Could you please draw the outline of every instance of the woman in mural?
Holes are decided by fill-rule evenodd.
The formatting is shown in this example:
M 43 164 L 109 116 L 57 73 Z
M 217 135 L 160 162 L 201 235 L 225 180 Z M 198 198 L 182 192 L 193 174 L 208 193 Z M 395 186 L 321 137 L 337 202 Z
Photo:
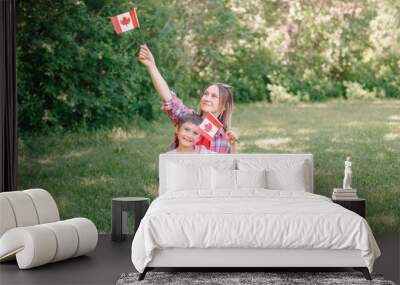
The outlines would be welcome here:
M 204 145 L 211 151 L 219 153 L 236 153 L 236 143 L 238 138 L 236 133 L 230 130 L 231 126 L 231 119 L 233 111 L 233 97 L 231 87 L 225 84 L 219 83 L 212 83 L 204 91 L 199 103 L 200 107 L 199 116 L 204 117 L 208 112 L 213 114 L 223 125 L 217 132 L 213 139 L 210 141 L 202 137 L 197 143 L 199 145 Z M 141 63 L 146 66 L 154 86 L 161 99 L 163 100 L 162 109 L 166 111 L 175 125 L 179 123 L 181 116 L 189 114 L 196 114 L 196 112 L 187 106 L 177 97 L 175 93 L 171 92 L 166 82 L 160 73 L 156 65 L 153 55 L 146 45 L 141 45 L 138 58 Z M 171 149 L 175 149 L 178 141 L 175 135 L 175 140 L 171 145 Z

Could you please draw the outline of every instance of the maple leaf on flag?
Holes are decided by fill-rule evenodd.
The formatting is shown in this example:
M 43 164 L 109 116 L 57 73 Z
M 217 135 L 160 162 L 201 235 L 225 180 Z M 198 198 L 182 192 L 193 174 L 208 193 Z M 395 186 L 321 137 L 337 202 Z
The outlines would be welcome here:
M 125 18 L 124 16 L 120 22 L 121 24 L 125 26 L 129 24 L 130 23 L 130 19 L 126 17 Z
M 112 23 L 117 34 L 121 34 L 122 33 L 139 27 L 139 24 L 137 16 L 136 9 L 134 8 L 128 12 L 112 17 Z

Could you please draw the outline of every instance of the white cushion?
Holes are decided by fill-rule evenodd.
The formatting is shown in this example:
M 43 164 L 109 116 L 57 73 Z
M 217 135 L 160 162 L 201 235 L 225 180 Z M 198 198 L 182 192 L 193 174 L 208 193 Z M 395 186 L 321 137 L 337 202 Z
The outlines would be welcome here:
M 184 163 L 169 163 L 168 167 L 168 171 L 167 184 L 168 191 L 181 191 L 197 189 L 212 189 L 212 175 L 210 166 L 202 166 L 198 164 Z
M 4 259 L 8 260 L 10 257 L 14 257 L 16 255 L 17 262 L 20 269 L 26 269 L 42 265 L 51 262 L 51 261 L 55 255 L 57 248 L 57 240 L 52 230 L 41 225 L 35 225 L 37 226 L 20 227 L 14 228 L 6 232 L 0 239 L 0 260 Z
M 235 170 L 237 169 L 237 160 L 228 160 L 220 159 L 222 160 L 217 160 L 213 162 L 212 169 L 212 187 L 214 191 L 223 192 L 228 192 L 233 191 L 237 189 L 237 185 L 236 176 Z
M 304 161 L 297 161 L 284 159 L 272 161 L 269 161 L 261 159 L 241 159 L 237 161 L 239 170 L 259 170 L 267 169 L 267 188 L 276 190 L 299 191 L 306 191 L 309 182 L 306 177 L 308 177 L 307 168 Z
M 7 199 L 10 204 L 14 214 L 17 227 L 35 225 L 39 223 L 38 216 L 34 205 L 32 200 L 29 195 L 28 195 L 22 191 L 12 191 L 8 192 L 4 192 L 0 194 Z
M 161 195 L 169 191 L 169 187 L 171 178 L 170 171 L 169 166 L 172 162 L 182 164 L 189 163 L 186 165 L 195 164 L 205 167 L 209 166 L 213 167 L 220 164 L 224 166 L 230 165 L 227 169 L 236 169 L 247 170 L 258 169 L 277 170 L 281 169 L 283 173 L 279 173 L 283 177 L 273 177 L 277 175 L 271 173 L 271 178 L 267 190 L 273 187 L 276 189 L 286 189 L 313 192 L 313 158 L 311 154 L 206 154 L 202 155 L 196 154 L 161 154 L 159 166 L 159 194 Z M 304 161 L 304 175 L 298 176 L 295 171 L 297 166 L 303 167 L 302 164 Z M 285 164 L 289 164 L 293 162 L 293 166 L 285 167 Z M 234 166 L 236 160 L 238 167 Z M 191 185 L 192 190 L 201 190 L 199 189 L 194 189 Z M 290 182 L 287 186 L 286 181 Z
M 72 225 L 76 230 L 79 236 L 79 240 L 78 247 L 74 255 L 74 257 L 82 255 L 87 253 L 95 249 L 97 245 L 98 239 L 98 235 L 97 228 L 91 220 L 84 218 L 73 218 L 62 222 Z
M 17 226 L 13 210 L 10 203 L 6 197 L 0 194 L 0 237 L 6 232 L 10 229 L 14 228 Z
M 237 186 L 236 185 L 236 175 L 235 170 L 231 169 L 217 169 L 213 167 L 212 170 L 212 178 L 213 190 L 216 191 L 227 190 L 229 191 L 236 190 Z
M 22 192 L 30 196 L 30 197 L 34 203 L 35 208 L 39 219 L 39 224 L 55 222 L 60 220 L 58 209 L 56 204 L 53 198 L 50 193 L 45 190 L 41 189 L 30 189 L 22 191 Z
M 259 170 L 242 170 L 238 169 L 240 170 L 236 170 L 237 182 L 237 187 L 238 189 L 245 188 L 262 188 L 266 189 L 268 187 L 267 180 L 267 172 L 265 169 Z
M 28 226 L 45 223 L 59 221 L 59 212 L 56 204 L 50 193 L 42 189 L 31 189 L 23 191 L 13 191 L 0 193 L 0 213 L 2 218 L 0 222 L 0 237 L 8 230 L 15 227 Z
M 269 170 L 267 173 L 268 188 L 271 189 L 276 190 L 299 191 L 306 192 L 306 185 L 304 173 L 302 167 L 296 169 L 292 169 L 286 173 L 284 173 L 280 170 Z
M 261 170 L 239 170 L 223 169 L 219 169 L 213 168 L 212 171 L 213 175 L 212 176 L 213 187 L 214 191 L 233 191 L 238 190 L 244 188 L 261 188 L 266 189 L 268 185 L 267 182 L 267 172 L 265 169 Z
M 74 256 L 77 251 L 79 239 L 78 234 L 74 227 L 64 221 L 59 221 L 59 222 L 43 224 L 44 227 L 50 228 L 52 232 L 55 236 L 57 241 L 57 249 L 55 254 L 51 262 L 55 262 L 69 258 Z

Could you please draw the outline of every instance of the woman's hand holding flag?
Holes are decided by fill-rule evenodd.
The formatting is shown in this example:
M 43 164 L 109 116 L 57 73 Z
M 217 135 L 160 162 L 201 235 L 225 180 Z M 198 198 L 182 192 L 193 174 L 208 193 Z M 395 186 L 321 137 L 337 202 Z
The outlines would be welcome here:
M 237 142 L 239 142 L 239 140 L 238 136 L 236 132 L 232 130 L 231 130 L 227 132 L 227 135 L 229 139 L 230 144 L 232 145 L 236 143 Z
M 140 46 L 139 54 L 138 59 L 142 64 L 149 68 L 150 67 L 155 66 L 155 60 L 151 52 L 148 48 L 146 44 Z

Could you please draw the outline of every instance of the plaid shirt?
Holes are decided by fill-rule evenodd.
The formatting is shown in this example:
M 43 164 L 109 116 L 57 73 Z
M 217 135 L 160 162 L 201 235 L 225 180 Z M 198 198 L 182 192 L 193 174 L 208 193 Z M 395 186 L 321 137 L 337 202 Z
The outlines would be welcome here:
M 168 115 L 175 125 L 177 125 L 180 119 L 183 115 L 190 114 L 196 114 L 196 112 L 190 108 L 183 104 L 183 102 L 178 98 L 174 92 L 171 92 L 171 99 L 163 102 L 161 108 L 166 111 Z M 229 143 L 229 139 L 225 131 L 224 127 L 221 127 L 217 132 L 210 144 L 209 150 L 218 153 L 231 153 L 231 144 Z M 171 149 L 176 149 L 176 137 L 171 145 Z

